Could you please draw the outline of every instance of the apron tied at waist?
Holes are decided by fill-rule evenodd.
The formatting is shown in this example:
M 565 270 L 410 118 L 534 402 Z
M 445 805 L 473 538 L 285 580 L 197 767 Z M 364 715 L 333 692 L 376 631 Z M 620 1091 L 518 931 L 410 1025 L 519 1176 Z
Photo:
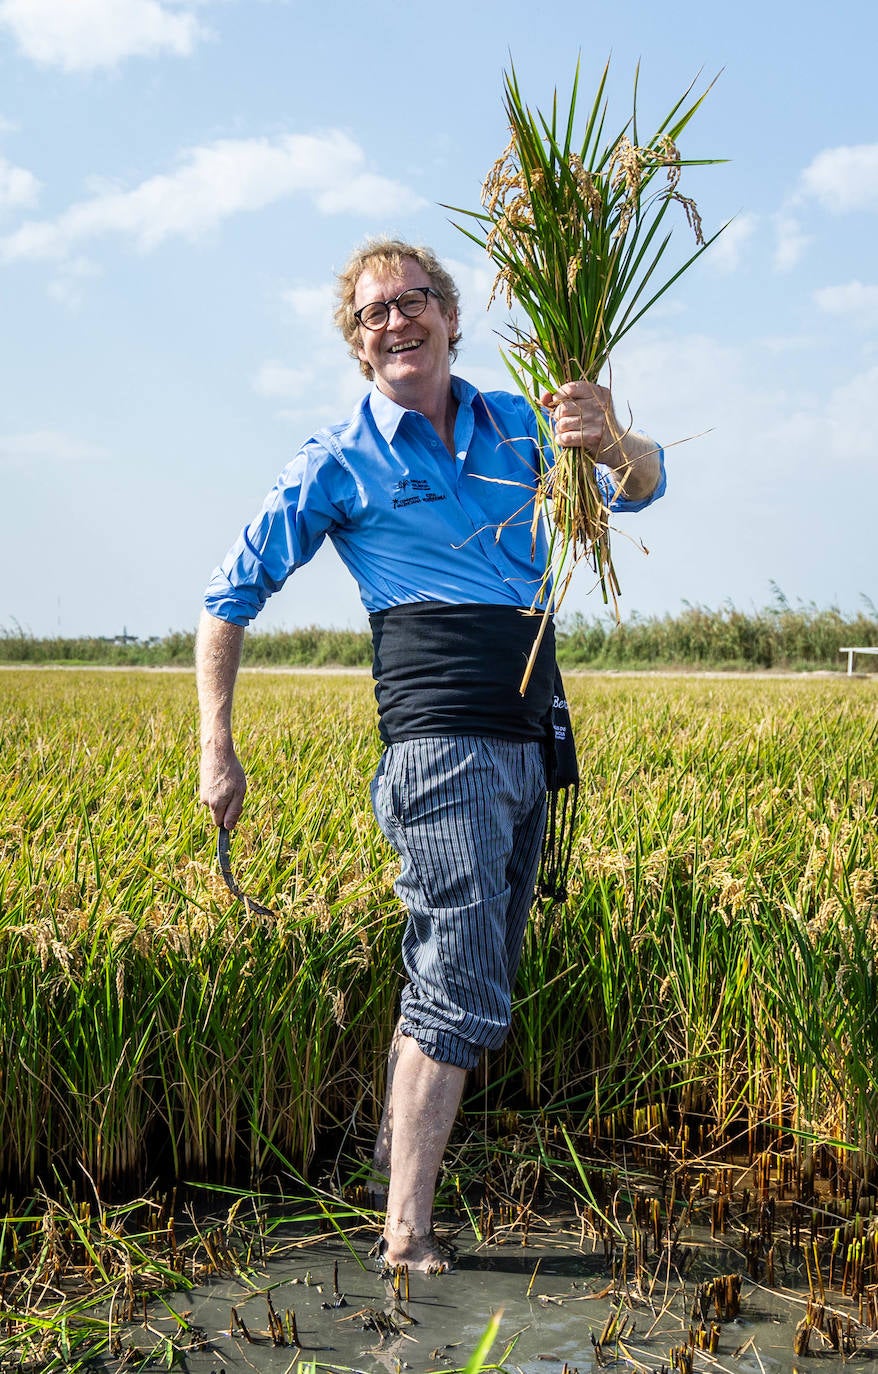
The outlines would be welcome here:
M 514 605 L 413 602 L 371 614 L 373 669 L 381 738 L 387 744 L 428 736 L 471 735 L 543 743 L 546 767 L 548 814 L 536 894 L 560 902 L 566 895 L 566 877 L 570 862 L 578 778 L 569 713 L 555 659 L 554 627 L 551 620 L 546 628 L 526 690 L 519 692 L 523 674 L 543 618 Z
M 537 882 L 537 895 L 559 903 L 566 898 L 580 780 L 576 750 L 568 704 L 560 672 L 556 662 L 554 672 L 554 688 L 546 741 L 547 821 Z

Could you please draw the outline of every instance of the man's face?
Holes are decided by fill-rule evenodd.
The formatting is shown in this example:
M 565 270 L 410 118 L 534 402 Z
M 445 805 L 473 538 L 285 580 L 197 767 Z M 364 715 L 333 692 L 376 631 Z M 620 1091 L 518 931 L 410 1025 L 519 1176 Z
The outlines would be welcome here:
M 381 330 L 369 330 L 359 325 L 358 356 L 372 367 L 379 389 L 399 404 L 411 409 L 419 409 L 418 398 L 427 399 L 435 387 L 447 387 L 450 375 L 449 356 L 450 339 L 457 329 L 457 310 L 446 316 L 444 302 L 431 295 L 422 314 L 412 320 L 402 316 L 394 305 L 387 323 Z M 353 308 L 357 310 L 369 303 L 393 299 L 409 288 L 431 286 L 429 277 L 414 259 L 406 259 L 399 275 L 382 276 L 366 269 L 357 280 Z

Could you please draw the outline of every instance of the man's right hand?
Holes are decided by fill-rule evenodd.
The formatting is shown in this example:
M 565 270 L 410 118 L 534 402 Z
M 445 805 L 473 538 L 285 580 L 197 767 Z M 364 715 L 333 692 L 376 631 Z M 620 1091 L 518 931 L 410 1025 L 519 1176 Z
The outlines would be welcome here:
M 215 826 L 232 829 L 240 817 L 247 787 L 246 776 L 231 744 L 220 748 L 208 743 L 202 749 L 200 773 L 200 801 L 209 808 Z
M 209 808 L 216 827 L 231 829 L 240 817 L 247 785 L 245 775 L 232 744 L 232 703 L 237 672 L 241 657 L 244 634 L 243 628 L 215 618 L 205 610 L 201 616 L 196 643 L 196 675 L 200 712 L 201 763 L 200 772 L 200 801 Z

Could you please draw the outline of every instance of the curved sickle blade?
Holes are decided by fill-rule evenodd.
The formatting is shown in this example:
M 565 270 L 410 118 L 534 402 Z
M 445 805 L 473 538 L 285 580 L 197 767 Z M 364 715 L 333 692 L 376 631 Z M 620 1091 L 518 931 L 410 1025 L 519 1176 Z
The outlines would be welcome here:
M 221 825 L 218 829 L 217 844 L 217 857 L 221 873 L 226 885 L 232 894 L 243 902 L 248 910 L 260 915 L 275 917 L 275 913 L 246 894 L 239 886 L 232 872 L 230 860 L 230 831 Z

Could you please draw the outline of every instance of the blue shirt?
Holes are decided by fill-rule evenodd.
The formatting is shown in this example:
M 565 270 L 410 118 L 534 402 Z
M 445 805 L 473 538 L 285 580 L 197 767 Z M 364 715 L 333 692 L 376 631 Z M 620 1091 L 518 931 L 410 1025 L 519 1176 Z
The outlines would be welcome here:
M 533 533 L 534 495 L 539 466 L 539 436 L 534 413 L 524 396 L 503 392 L 482 393 L 455 376 L 451 387 L 458 402 L 452 458 L 430 421 L 419 412 L 403 409 L 374 387 L 357 406 L 348 422 L 321 430 L 309 439 L 280 475 L 254 520 L 247 526 L 213 574 L 205 594 L 205 606 L 213 616 L 242 626 L 248 624 L 293 571 L 308 562 L 328 536 L 358 584 L 364 607 L 370 612 L 417 601 L 508 604 L 530 608 L 538 594 L 548 550 L 542 521 Z M 606 501 L 619 511 L 637 511 L 659 497 L 666 486 L 661 450 L 661 481 L 650 498 L 637 502 L 618 497 L 608 472 L 597 470 Z

